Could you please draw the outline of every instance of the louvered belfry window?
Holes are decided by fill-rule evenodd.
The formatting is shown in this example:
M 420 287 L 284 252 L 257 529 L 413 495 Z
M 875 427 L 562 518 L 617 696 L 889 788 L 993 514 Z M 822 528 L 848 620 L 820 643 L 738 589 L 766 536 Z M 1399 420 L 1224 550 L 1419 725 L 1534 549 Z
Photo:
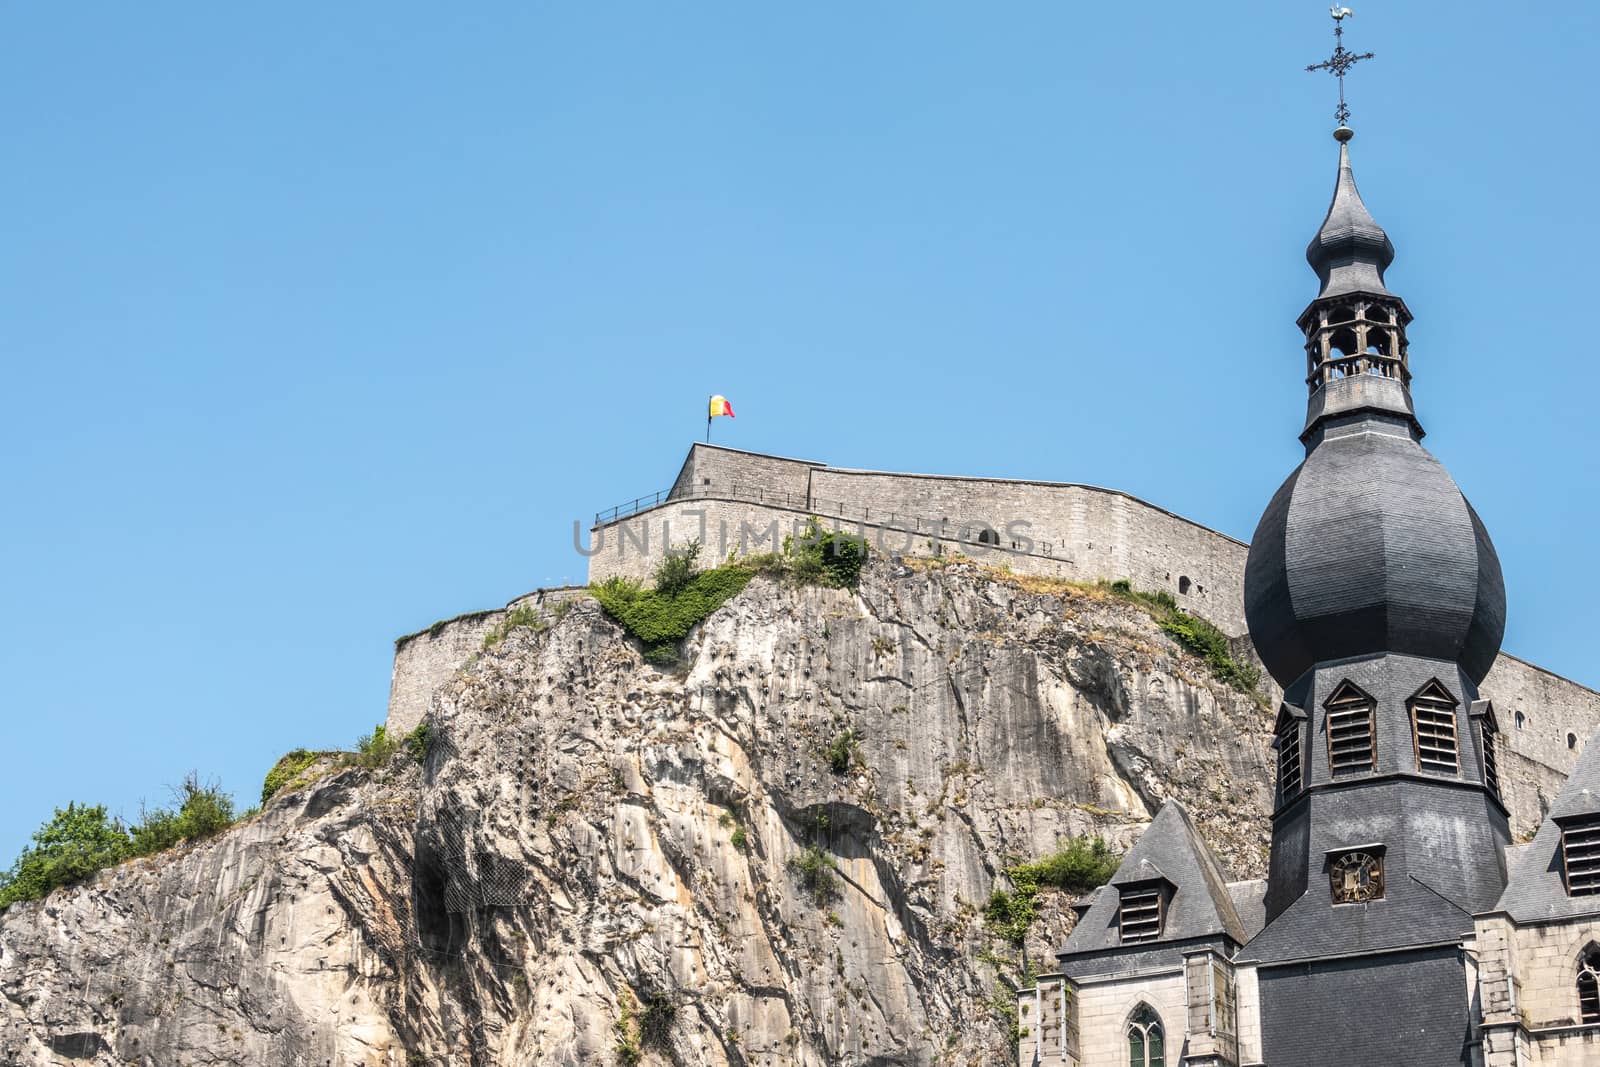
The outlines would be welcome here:
M 1121 943 L 1126 944 L 1153 940 L 1160 936 L 1163 914 L 1163 902 L 1160 887 L 1156 886 L 1147 889 L 1121 890 L 1119 925 Z
M 1456 720 L 1456 702 L 1439 682 L 1431 681 L 1411 699 L 1410 704 L 1417 765 L 1417 769 L 1426 772 L 1459 775 L 1459 749 Z
M 1563 868 L 1567 891 L 1570 896 L 1600 895 L 1600 817 L 1591 817 L 1562 824 L 1562 850 Z
M 1278 734 L 1278 776 L 1281 802 L 1285 803 L 1297 796 L 1303 787 L 1303 769 L 1300 739 L 1300 722 L 1289 718 Z
M 1483 756 L 1483 767 L 1485 784 L 1496 796 L 1500 796 L 1500 788 L 1498 779 L 1497 756 L 1496 746 L 1497 742 L 1497 731 L 1489 719 L 1485 718 L 1480 725 L 1480 738 Z
M 1349 682 L 1342 682 L 1326 703 L 1327 721 L 1326 725 L 1331 775 L 1336 776 L 1371 772 L 1376 765 L 1374 707 L 1372 699 Z

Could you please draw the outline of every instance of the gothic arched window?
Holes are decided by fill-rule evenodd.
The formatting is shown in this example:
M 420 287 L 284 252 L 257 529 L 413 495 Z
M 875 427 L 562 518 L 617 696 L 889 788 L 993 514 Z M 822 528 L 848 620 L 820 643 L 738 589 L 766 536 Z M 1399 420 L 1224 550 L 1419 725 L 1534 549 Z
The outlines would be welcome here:
M 1164 1033 L 1160 1019 L 1148 1005 L 1141 1005 L 1129 1020 L 1127 1035 L 1128 1039 L 1129 1067 L 1165 1067 Z
M 1579 1001 L 1579 1013 L 1581 1024 L 1591 1024 L 1600 1023 L 1600 946 L 1591 944 L 1579 959 L 1577 986 Z

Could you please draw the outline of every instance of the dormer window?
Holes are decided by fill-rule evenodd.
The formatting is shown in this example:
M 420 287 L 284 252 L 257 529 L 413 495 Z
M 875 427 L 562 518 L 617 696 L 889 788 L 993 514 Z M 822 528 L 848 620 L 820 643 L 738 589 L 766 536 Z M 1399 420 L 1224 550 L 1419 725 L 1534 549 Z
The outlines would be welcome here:
M 1278 735 L 1278 768 L 1281 800 L 1286 802 L 1300 793 L 1303 783 L 1303 768 L 1301 759 L 1300 730 L 1298 721 L 1290 719 Z
M 1165 908 L 1164 892 L 1160 883 L 1120 888 L 1120 902 L 1118 919 L 1121 944 L 1129 944 L 1155 940 L 1160 936 L 1164 922 Z
M 1493 721 L 1486 716 L 1480 722 L 1479 733 L 1482 752 L 1484 781 L 1489 790 L 1497 797 L 1501 796 L 1498 776 L 1496 743 L 1498 732 Z
M 1600 895 L 1600 817 L 1591 816 L 1562 823 L 1562 856 L 1564 879 L 1569 896 Z
M 1326 703 L 1326 730 L 1331 775 L 1336 778 L 1360 773 L 1370 773 L 1376 766 L 1375 725 L 1374 717 L 1375 703 L 1372 698 L 1347 681 L 1341 683 Z
M 1438 680 L 1431 680 L 1408 701 L 1412 722 L 1417 770 L 1428 773 L 1460 775 L 1456 711 L 1457 702 Z
M 1304 787 L 1304 766 L 1302 746 L 1302 725 L 1306 714 L 1300 709 L 1286 703 L 1281 705 L 1275 731 L 1273 746 L 1276 750 L 1277 758 L 1279 804 L 1286 804 L 1300 794 Z

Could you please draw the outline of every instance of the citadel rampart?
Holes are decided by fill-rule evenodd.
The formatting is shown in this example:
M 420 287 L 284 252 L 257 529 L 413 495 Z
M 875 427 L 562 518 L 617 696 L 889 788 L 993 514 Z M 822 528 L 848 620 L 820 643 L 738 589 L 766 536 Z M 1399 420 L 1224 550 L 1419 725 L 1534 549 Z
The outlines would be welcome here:
M 1128 578 L 1140 589 L 1167 589 L 1183 607 L 1207 618 L 1232 635 L 1243 634 L 1243 575 L 1248 545 L 1122 492 L 1079 484 L 850 470 L 696 443 L 670 490 L 599 515 L 590 535 L 589 578 L 596 582 L 615 575 L 647 578 L 665 550 L 700 540 L 706 558 L 774 550 L 770 532 L 776 523 L 779 541 L 813 514 L 833 526 L 864 534 L 873 546 L 897 555 L 933 555 L 955 551 L 1026 574 L 1042 574 L 1089 581 Z
M 426 715 L 434 692 L 482 648 L 487 634 L 503 622 L 511 611 L 524 607 L 543 613 L 562 602 L 583 594 L 586 587 L 578 586 L 538 590 L 512 600 L 504 608 L 474 612 L 439 621 L 428 628 L 397 639 L 385 729 L 392 735 L 403 734 L 415 728 Z
M 1052 575 L 1087 581 L 1129 578 L 1138 589 L 1167 589 L 1181 605 L 1247 643 L 1242 584 L 1248 545 L 1121 492 L 1077 484 L 862 471 L 696 443 L 670 489 L 598 515 L 589 546 L 590 581 L 621 575 L 642 579 L 650 576 L 667 545 L 677 549 L 698 538 L 707 561 L 719 561 L 731 554 L 770 552 L 812 516 L 866 537 L 870 544 L 892 553 L 930 556 L 954 551 L 1025 574 Z M 1515 657 L 1501 653 L 1481 688 L 1494 704 L 1507 749 L 1501 768 L 1515 828 L 1532 830 L 1568 775 L 1585 740 L 1600 723 L 1600 694 Z M 499 609 L 458 616 L 397 640 L 388 722 L 390 732 L 405 732 L 423 719 L 435 690 L 481 649 L 485 634 L 519 606 L 544 611 L 584 591 L 580 586 L 530 592 Z

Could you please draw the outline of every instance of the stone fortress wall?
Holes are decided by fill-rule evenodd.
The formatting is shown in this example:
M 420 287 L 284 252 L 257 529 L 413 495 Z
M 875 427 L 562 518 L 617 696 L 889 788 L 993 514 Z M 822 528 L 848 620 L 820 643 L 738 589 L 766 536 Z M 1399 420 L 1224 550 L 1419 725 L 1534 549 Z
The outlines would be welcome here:
M 651 575 L 666 545 L 677 549 L 698 538 L 707 564 L 734 554 L 774 551 L 813 515 L 831 527 L 860 534 L 885 551 L 906 555 L 962 554 L 1018 572 L 1087 581 L 1129 578 L 1138 589 L 1169 591 L 1180 605 L 1247 643 L 1242 597 L 1247 544 L 1118 491 L 1077 484 L 852 470 L 696 443 L 670 489 L 598 515 L 588 545 L 590 581 L 621 575 L 641 579 Z M 1505 743 L 1501 771 L 1516 827 L 1536 827 L 1600 720 L 1600 694 L 1503 652 L 1481 688 L 1494 704 Z M 499 609 L 458 616 L 397 640 L 388 721 L 390 732 L 407 732 L 423 719 L 434 691 L 480 649 L 485 634 L 519 606 L 542 611 L 583 592 L 580 586 L 530 592 Z M 998 545 L 979 541 L 984 529 L 994 529 Z
M 385 730 L 392 735 L 407 733 L 420 724 L 429 709 L 433 693 L 482 649 L 485 636 L 514 610 L 524 607 L 544 613 L 565 601 L 585 593 L 585 586 L 569 586 L 534 591 L 511 601 L 503 608 L 474 612 L 439 621 L 428 628 L 397 638 Z
M 599 516 L 591 533 L 588 577 L 595 582 L 616 575 L 645 579 L 653 570 L 667 544 L 676 549 L 698 538 L 706 560 L 721 560 L 730 553 L 773 551 L 769 533 L 776 521 L 780 539 L 815 514 L 829 526 L 865 535 L 873 546 L 901 555 L 934 555 L 958 550 L 980 561 L 1007 565 L 1017 573 L 1051 575 L 1087 581 L 1129 578 L 1138 589 L 1168 589 L 1183 607 L 1207 618 L 1231 635 L 1244 634 L 1243 575 L 1248 545 L 1120 491 L 1069 483 L 891 473 L 838 468 L 696 443 L 669 491 Z M 993 544 L 979 539 L 992 530 Z

